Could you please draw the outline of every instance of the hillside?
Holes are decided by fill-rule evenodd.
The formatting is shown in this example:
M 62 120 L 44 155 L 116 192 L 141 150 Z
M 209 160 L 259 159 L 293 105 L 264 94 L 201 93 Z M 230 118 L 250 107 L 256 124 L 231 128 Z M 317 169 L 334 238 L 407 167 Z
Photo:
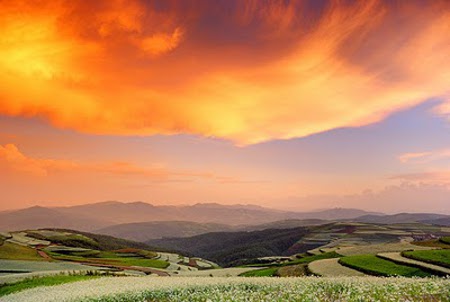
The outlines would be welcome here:
M 445 226 L 450 226 L 450 218 L 448 215 L 447 217 L 437 218 L 439 219 L 434 219 L 424 220 L 424 222 L 436 225 Z
M 399 223 L 409 223 L 430 221 L 434 221 L 438 219 L 445 219 L 445 218 L 449 219 L 450 217 L 449 215 L 429 213 L 398 213 L 400 214 L 388 215 L 382 215 L 384 216 L 376 215 L 365 215 L 354 219 L 354 221 L 368 223 L 392 224 Z
M 13 231 L 29 229 L 35 229 L 51 227 L 52 228 L 64 228 L 84 230 L 94 230 L 108 225 L 110 223 L 99 217 L 89 217 L 86 215 L 79 214 L 75 215 L 68 213 L 63 213 L 55 209 L 36 206 L 29 208 L 13 211 L 0 212 L 0 231 Z
M 144 243 L 106 235 L 95 234 L 86 232 L 64 229 L 41 229 L 39 230 L 34 230 L 26 231 L 27 236 L 33 238 L 40 240 L 46 240 L 57 244 L 61 244 L 70 247 L 89 248 L 93 248 L 101 250 L 116 250 L 129 248 L 148 249 L 156 250 L 155 249 Z M 61 236 L 47 235 L 55 232 L 66 232 L 74 235 L 71 236 Z
M 229 266 L 239 260 L 253 258 L 306 252 L 306 250 L 299 249 L 290 251 L 289 250 L 295 243 L 308 234 L 310 230 L 304 227 L 289 229 L 271 229 L 259 231 L 245 232 L 224 232 L 210 233 L 192 237 L 186 238 L 163 239 L 151 240 L 146 243 L 159 248 L 165 248 L 183 252 L 183 254 L 200 257 L 211 260 L 223 266 Z
M 185 221 L 165 221 L 159 222 L 155 222 L 133 223 L 116 225 L 108 227 L 95 231 L 95 233 L 109 235 L 116 237 L 123 238 L 131 240 L 144 242 L 152 239 L 156 239 L 176 237 L 189 237 L 211 232 L 232 231 L 236 229 L 228 225 L 209 223 L 201 223 Z
M 183 254 L 200 256 L 226 266 L 244 263 L 248 259 L 272 256 L 287 256 L 308 251 L 317 255 L 325 251 L 334 251 L 339 249 L 339 253 L 348 254 L 353 254 L 360 250 L 369 250 L 363 253 L 371 253 L 370 250 L 376 250 L 367 246 L 393 245 L 395 250 L 398 246 L 405 249 L 413 247 L 409 242 L 402 243 L 406 237 L 409 241 L 450 235 L 449 229 L 419 223 L 382 225 L 377 224 L 346 222 L 335 222 L 321 225 L 284 229 L 268 229 L 260 231 L 236 232 L 225 232 L 211 233 L 185 238 L 170 238 L 146 241 L 152 246 L 175 250 Z
M 289 220 L 284 220 L 267 223 L 256 225 L 243 227 L 240 229 L 247 231 L 254 231 L 268 229 L 285 229 L 302 227 L 309 226 L 323 225 L 324 224 L 330 223 L 330 221 L 322 219 L 287 219 Z

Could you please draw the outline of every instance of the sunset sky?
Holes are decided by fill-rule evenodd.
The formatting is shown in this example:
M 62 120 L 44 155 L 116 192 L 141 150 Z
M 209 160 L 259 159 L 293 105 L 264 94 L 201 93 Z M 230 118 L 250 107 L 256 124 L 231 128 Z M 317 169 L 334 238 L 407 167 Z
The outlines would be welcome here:
M 0 1 L 0 211 L 31 206 L 63 206 L 111 200 L 148 202 L 155 204 L 191 204 L 199 202 L 248 203 L 276 208 L 302 211 L 334 207 L 352 207 L 385 212 L 440 212 L 450 214 L 450 0 L 357 1 L 170 0 L 40 1 Z

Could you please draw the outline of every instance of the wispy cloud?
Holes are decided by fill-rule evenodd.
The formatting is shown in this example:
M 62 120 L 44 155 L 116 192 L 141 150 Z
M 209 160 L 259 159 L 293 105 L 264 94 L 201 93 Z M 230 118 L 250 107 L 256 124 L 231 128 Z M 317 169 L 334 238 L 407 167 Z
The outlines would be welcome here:
M 190 133 L 229 139 L 242 144 L 254 143 L 273 139 L 299 137 L 339 127 L 365 125 L 378 121 L 394 111 L 419 103 L 431 97 L 449 96 L 450 58 L 450 37 L 448 33 L 450 18 L 450 4 L 446 0 L 423 3 L 412 1 L 356 1 L 349 4 L 338 1 L 329 1 L 322 7 L 307 1 L 166 1 L 162 4 L 146 1 L 53 1 L 47 2 L 19 1 L 4 1 L 0 15 L 0 114 L 12 116 L 41 116 L 56 126 L 91 133 L 122 135 L 140 135 Z
M 438 160 L 450 158 L 450 149 L 439 149 L 441 150 L 426 151 L 428 152 L 406 153 L 402 154 L 397 158 L 403 163 L 407 163 L 424 164 L 432 162 Z
M 123 161 L 114 161 L 94 162 L 80 161 L 61 159 L 37 158 L 25 155 L 15 144 L 7 144 L 3 146 L 0 144 L 0 165 L 3 169 L 2 174 L 8 174 L 8 170 L 26 174 L 32 176 L 43 177 L 58 173 L 72 173 L 105 174 L 118 177 L 132 177 L 140 179 L 143 181 L 160 182 L 167 182 L 194 181 L 198 180 L 207 181 L 223 184 L 259 182 L 259 181 L 241 179 L 240 177 L 222 175 L 210 172 L 169 169 L 162 164 L 146 165 L 139 165 L 135 163 Z

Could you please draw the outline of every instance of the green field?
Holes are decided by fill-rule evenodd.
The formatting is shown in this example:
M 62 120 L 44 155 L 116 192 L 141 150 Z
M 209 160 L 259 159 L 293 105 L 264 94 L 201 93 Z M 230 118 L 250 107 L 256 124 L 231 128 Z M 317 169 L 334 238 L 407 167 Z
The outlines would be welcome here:
M 36 277 L 27 279 L 14 283 L 0 284 L 0 297 L 10 294 L 22 291 L 28 289 L 43 286 L 50 286 L 79 281 L 87 280 L 95 278 L 99 278 L 97 276 L 81 275 L 55 275 L 57 276 Z
M 70 249 L 64 250 L 54 250 L 46 249 L 46 252 L 53 258 L 58 260 L 82 262 L 95 264 L 102 264 L 122 266 L 136 266 L 158 268 L 165 268 L 169 266 L 168 262 L 163 260 L 147 258 L 148 257 L 152 257 L 155 253 L 142 250 L 137 250 L 132 252 L 126 253 L 110 251 L 102 251 L 92 250 L 80 251 L 75 249 L 71 252 Z
M 439 239 L 434 239 L 432 240 L 420 241 L 416 242 L 412 242 L 412 244 L 418 246 L 422 247 L 435 248 L 446 249 L 450 249 L 450 244 L 445 243 Z
M 4 242 L 4 244 L 0 246 L 0 259 L 19 260 L 28 260 L 41 261 L 45 260 L 45 259 L 39 256 L 36 250 L 31 248 L 15 244 L 8 242 Z
M 37 231 L 28 231 L 26 236 L 40 240 L 45 240 L 49 241 L 66 246 L 88 248 L 96 249 L 100 247 L 99 246 L 98 242 L 90 238 L 83 235 L 74 233 L 57 231 L 41 230 Z
M 298 259 L 293 260 L 286 263 L 283 263 L 282 266 L 287 266 L 299 264 L 305 264 L 309 263 L 313 261 L 327 259 L 334 258 L 338 258 L 342 256 L 333 251 L 331 252 L 329 252 L 316 255 L 308 256 L 303 257 Z
M 358 255 L 356 256 L 352 256 L 344 257 L 339 260 L 339 263 L 343 265 L 362 272 L 368 274 L 378 276 L 393 276 L 416 277 L 428 277 L 432 275 L 418 268 L 397 264 L 393 262 L 383 259 L 377 257 L 373 255 Z
M 440 250 L 436 250 L 416 251 L 408 251 L 402 252 L 402 256 L 416 260 L 438 265 L 448 268 L 450 268 L 450 250 L 448 249 L 444 249 Z
M 264 269 L 250 271 L 245 273 L 241 274 L 241 276 L 246 277 L 268 277 L 276 275 L 278 270 L 278 267 L 272 267 L 268 268 L 264 268 Z

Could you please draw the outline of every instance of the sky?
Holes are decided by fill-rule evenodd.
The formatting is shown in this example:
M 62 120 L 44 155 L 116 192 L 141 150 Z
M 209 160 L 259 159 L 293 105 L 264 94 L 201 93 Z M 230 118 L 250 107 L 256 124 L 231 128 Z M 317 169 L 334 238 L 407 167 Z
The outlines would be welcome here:
M 351 207 L 384 212 L 450 212 L 450 1 L 385 1 L 379 0 L 357 1 L 273 1 L 231 0 L 141 1 L 137 0 L 81 1 L 0 1 L 0 209 L 4 210 L 34 206 L 65 206 L 110 200 L 147 202 L 155 204 L 190 204 L 205 202 L 256 204 L 274 208 L 304 211 L 334 207 Z

